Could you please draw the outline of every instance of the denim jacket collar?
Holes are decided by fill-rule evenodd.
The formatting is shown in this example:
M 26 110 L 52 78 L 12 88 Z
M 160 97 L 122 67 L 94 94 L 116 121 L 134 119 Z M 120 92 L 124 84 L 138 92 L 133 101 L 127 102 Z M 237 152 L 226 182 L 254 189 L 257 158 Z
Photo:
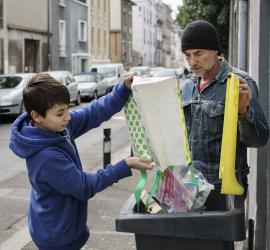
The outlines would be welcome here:
M 227 80 L 228 75 L 231 70 L 231 67 L 229 63 L 222 57 L 220 60 L 221 60 L 221 64 L 218 72 L 216 76 L 215 75 L 215 79 L 217 82 L 224 83 L 225 83 L 226 78 Z

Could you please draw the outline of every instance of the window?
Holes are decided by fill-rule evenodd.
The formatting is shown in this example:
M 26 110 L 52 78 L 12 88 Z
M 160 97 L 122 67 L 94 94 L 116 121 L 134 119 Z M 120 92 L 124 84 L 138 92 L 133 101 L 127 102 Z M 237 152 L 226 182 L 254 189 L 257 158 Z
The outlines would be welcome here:
M 59 6 L 64 7 L 66 7 L 65 0 L 59 0 Z
M 107 42 L 107 35 L 105 30 L 104 32 L 104 52 L 105 54 L 107 49 L 106 46 L 107 48 L 106 44 L 107 46 L 106 40 Z
M 59 56 L 62 57 L 66 57 L 66 22 L 63 20 L 59 20 Z
M 143 7 L 143 12 L 144 22 L 146 20 L 145 7 Z
M 144 43 L 146 43 L 146 30 L 144 28 Z
M 99 28 L 98 30 L 97 41 L 98 51 L 101 52 L 99 51 L 100 47 L 101 43 L 100 45 L 101 39 L 101 32 Z
M 91 72 L 97 72 L 99 73 L 105 78 L 117 76 L 117 68 L 115 67 L 103 67 L 101 66 L 97 68 L 93 68 L 92 67 Z M 96 71 L 93 70 L 95 69 Z
M 23 79 L 22 77 L 16 77 L 10 76 L 12 77 L 1 77 L 0 80 L 0 89 L 5 89 L 16 88 L 20 83 Z
M 87 60 L 85 59 L 81 59 L 81 72 L 86 72 L 86 66 Z
M 91 31 L 91 45 L 92 51 L 95 45 L 94 40 L 94 29 L 92 26 Z
M 82 20 L 79 20 L 78 23 L 78 40 L 81 42 L 86 42 L 87 40 L 87 22 Z
M 122 76 L 124 73 L 124 68 L 121 64 L 118 68 L 119 73 L 118 71 L 119 76 Z

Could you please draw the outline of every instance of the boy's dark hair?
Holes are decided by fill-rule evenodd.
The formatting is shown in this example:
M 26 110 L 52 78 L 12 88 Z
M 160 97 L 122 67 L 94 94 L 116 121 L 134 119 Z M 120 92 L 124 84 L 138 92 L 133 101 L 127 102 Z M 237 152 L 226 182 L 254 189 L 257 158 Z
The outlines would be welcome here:
M 26 111 L 30 115 L 31 111 L 35 111 L 45 118 L 47 110 L 51 108 L 56 104 L 70 104 L 70 97 L 67 87 L 62 84 L 46 73 L 39 73 L 32 77 L 30 81 L 26 86 L 23 91 L 23 100 Z

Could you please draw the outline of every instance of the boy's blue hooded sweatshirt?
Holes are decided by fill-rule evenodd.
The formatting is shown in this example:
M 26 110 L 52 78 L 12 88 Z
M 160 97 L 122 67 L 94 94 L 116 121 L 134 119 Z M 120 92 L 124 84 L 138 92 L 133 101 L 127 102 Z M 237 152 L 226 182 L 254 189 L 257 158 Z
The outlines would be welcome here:
M 10 147 L 15 154 L 22 158 L 26 159 L 27 170 L 32 189 L 31 190 L 30 206 L 28 216 L 28 222 L 29 230 L 33 240 L 39 249 L 76 250 L 81 248 L 85 243 L 89 237 L 89 233 L 87 225 L 87 201 L 97 193 L 102 190 L 121 179 L 131 175 L 131 171 L 124 160 L 114 165 L 110 165 L 94 174 L 83 172 L 77 149 L 74 140 L 91 129 L 97 127 L 104 121 L 108 120 L 114 114 L 120 111 L 126 102 L 131 92 L 125 87 L 124 83 L 119 83 L 110 94 L 88 104 L 83 108 L 70 112 L 71 119 L 69 124 L 63 133 L 51 133 L 33 126 L 30 117 L 25 113 L 18 117 L 12 126 Z

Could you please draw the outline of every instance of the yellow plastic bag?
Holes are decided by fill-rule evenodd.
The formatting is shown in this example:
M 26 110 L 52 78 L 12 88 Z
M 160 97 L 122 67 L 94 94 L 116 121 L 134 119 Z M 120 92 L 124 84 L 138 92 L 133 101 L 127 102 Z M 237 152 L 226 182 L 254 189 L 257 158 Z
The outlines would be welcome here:
M 225 106 L 224 119 L 222 140 L 221 151 L 220 165 L 219 176 L 222 179 L 221 194 L 241 195 L 244 193 L 244 189 L 238 182 L 235 173 L 236 144 L 237 136 L 238 107 L 239 97 L 239 80 L 235 75 L 231 73 L 228 78 L 227 82 L 226 93 Z

